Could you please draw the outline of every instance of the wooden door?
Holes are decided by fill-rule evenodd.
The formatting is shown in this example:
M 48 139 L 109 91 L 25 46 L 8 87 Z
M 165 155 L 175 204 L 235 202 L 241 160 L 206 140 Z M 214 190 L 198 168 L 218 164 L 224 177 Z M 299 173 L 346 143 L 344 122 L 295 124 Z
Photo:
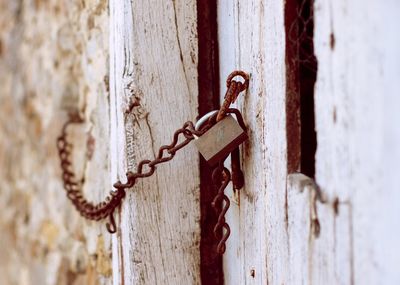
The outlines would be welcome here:
M 400 101 L 393 74 L 399 74 L 398 55 L 393 52 L 400 44 L 400 37 L 390 31 L 395 21 L 390 15 L 400 8 L 394 1 L 388 3 L 336 1 L 218 1 L 218 23 L 220 58 L 220 74 L 222 79 L 233 69 L 243 69 L 251 74 L 250 90 L 237 102 L 249 127 L 250 139 L 244 146 L 243 157 L 246 184 L 239 194 L 230 193 L 233 204 L 229 213 L 232 234 L 224 260 L 225 284 L 397 284 L 400 279 L 400 274 L 396 266 L 399 262 L 399 247 L 394 244 L 393 235 L 398 236 L 399 196 L 399 183 L 395 181 L 400 149 L 393 143 L 400 140 L 399 129 L 395 123 L 400 121 L 399 112 L 394 111 L 393 104 L 399 106 Z
M 394 267 L 398 258 L 398 248 L 391 241 L 391 231 L 398 232 L 394 216 L 400 214 L 394 202 L 399 198 L 394 178 L 394 164 L 399 154 L 392 143 L 399 140 L 399 134 L 391 122 L 399 119 L 392 106 L 398 99 L 391 88 L 394 78 L 383 76 L 387 67 L 393 75 L 399 70 L 390 62 L 398 57 L 385 43 L 399 44 L 398 38 L 391 40 L 382 16 L 400 7 L 394 3 L 384 8 L 375 7 L 372 1 L 359 5 L 342 2 L 304 1 L 219 1 L 214 6 L 217 10 L 218 44 L 207 48 L 218 48 L 218 73 L 213 80 L 219 77 L 220 101 L 225 91 L 224 80 L 232 70 L 242 69 L 251 75 L 249 90 L 235 104 L 242 112 L 249 130 L 249 140 L 242 146 L 242 161 L 246 182 L 245 187 L 238 193 L 227 190 L 233 203 L 227 215 L 232 231 L 223 260 L 223 276 L 225 284 L 355 284 L 376 284 L 381 278 L 390 283 L 400 278 Z M 205 7 L 194 1 L 181 1 L 144 3 L 137 1 L 111 1 L 111 103 L 113 179 L 121 176 L 143 157 L 151 157 L 159 146 L 169 140 L 171 133 L 185 120 L 196 118 L 198 105 L 203 101 L 198 71 L 200 47 L 197 24 L 201 22 L 196 7 Z M 157 170 L 157 175 L 138 184 L 121 209 L 119 233 L 114 239 L 114 282 L 132 282 L 136 284 L 200 284 L 201 264 L 206 261 L 200 257 L 199 162 L 195 149 L 189 147 L 171 163 Z M 124 111 L 132 101 L 140 105 L 128 114 Z M 370 39 L 370 29 L 380 32 L 377 42 Z M 384 240 L 396 250 L 388 251 L 386 246 L 377 244 L 377 240 Z M 368 25 L 361 25 L 370 13 L 377 16 L 368 19 Z
M 110 48 L 111 131 L 112 135 L 112 179 L 124 179 L 126 171 L 134 171 L 139 161 L 145 159 L 152 159 L 157 155 L 159 146 L 171 143 L 175 131 L 187 121 L 196 118 L 198 93 L 197 72 L 196 1 L 123 1 L 110 1 L 110 19 L 111 23 Z M 128 194 L 120 210 L 118 232 L 113 241 L 114 284 L 196 284 L 200 282 L 200 254 L 199 157 L 192 145 L 179 152 L 170 163 L 158 166 L 155 175 L 146 179 L 140 180 Z M 138 105 L 131 109 L 130 104 Z
M 0 224 L 1 228 L 0 273 L 4 284 L 316 284 L 400 284 L 400 206 L 399 162 L 400 158 L 400 103 L 399 88 L 400 66 L 399 1 L 345 0 L 195 0 L 151 1 L 128 0 L 89 1 L 28 0 L 24 1 L 0 1 Z M 81 179 L 85 196 L 92 201 L 101 201 L 117 180 L 125 180 L 126 171 L 134 171 L 141 159 L 154 159 L 160 146 L 171 143 L 174 132 L 189 120 L 194 121 L 209 111 L 218 109 L 226 90 L 225 79 L 231 71 L 240 69 L 250 74 L 249 88 L 234 105 L 242 112 L 250 138 L 241 146 L 241 160 L 246 185 L 239 191 L 225 190 L 232 203 L 226 217 L 232 231 L 224 257 L 215 254 L 216 242 L 212 232 L 217 219 L 210 205 L 216 191 L 211 182 L 211 172 L 192 144 L 177 153 L 173 160 L 159 166 L 151 177 L 137 181 L 116 213 L 117 233 L 110 236 L 102 222 L 88 222 L 77 213 L 63 191 L 56 141 L 66 117 L 66 111 L 80 111 L 85 122 L 80 127 L 71 129 L 70 139 L 74 146 L 74 170 Z

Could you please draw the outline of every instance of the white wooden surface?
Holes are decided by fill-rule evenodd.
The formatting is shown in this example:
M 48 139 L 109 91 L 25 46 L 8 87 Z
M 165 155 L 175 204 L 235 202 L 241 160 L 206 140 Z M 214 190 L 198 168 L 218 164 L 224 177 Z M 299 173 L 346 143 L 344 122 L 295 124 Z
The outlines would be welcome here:
M 286 174 L 285 89 L 285 65 L 283 1 L 227 1 L 219 0 L 218 4 L 219 38 L 221 78 L 223 81 L 232 70 L 240 69 L 250 73 L 251 77 L 249 91 L 237 101 L 248 125 L 250 138 L 244 145 L 243 163 L 246 182 L 244 189 L 240 190 L 239 206 L 233 202 L 227 217 L 232 229 L 232 234 L 227 244 L 227 252 L 224 258 L 225 284 L 287 284 L 288 248 L 288 235 L 286 214 Z M 225 85 L 221 84 L 221 95 L 225 92 Z
M 316 156 L 316 181 L 320 186 L 322 200 L 317 201 L 317 190 L 310 179 L 298 173 L 286 176 L 285 89 L 285 77 L 283 1 L 220 1 L 218 9 L 221 77 L 222 81 L 232 69 L 241 69 L 251 73 L 250 91 L 238 101 L 250 130 L 250 140 L 244 146 L 244 168 L 246 176 L 246 186 L 240 193 L 239 204 L 233 203 L 228 215 L 232 231 L 224 261 L 225 284 L 400 284 L 400 247 L 398 243 L 400 232 L 400 185 L 396 175 L 399 169 L 400 117 L 400 100 L 397 82 L 400 74 L 400 34 L 396 33 L 400 5 L 398 1 L 315 1 L 315 45 L 318 62 L 318 77 L 315 92 L 315 105 L 318 148 Z M 222 85 L 221 95 L 226 87 Z
M 286 168 L 286 134 L 285 97 L 286 91 L 284 1 L 227 1 L 219 0 L 218 10 L 221 81 L 234 69 L 243 69 L 251 74 L 250 90 L 237 101 L 249 128 L 250 139 L 243 147 L 243 163 L 247 184 L 238 197 L 230 192 L 233 202 L 227 217 L 233 231 L 224 258 L 225 284 L 400 284 L 399 216 L 400 186 L 396 175 L 398 171 L 400 130 L 396 123 L 400 122 L 397 78 L 400 74 L 399 54 L 400 40 L 395 30 L 400 6 L 395 0 L 382 3 L 370 1 L 315 1 L 315 45 L 318 62 L 318 77 L 315 92 L 315 105 L 318 148 L 316 156 L 316 179 L 321 191 L 321 200 L 317 200 L 317 190 L 310 179 L 300 174 L 288 174 Z M 123 178 L 126 169 L 132 169 L 141 158 L 153 157 L 157 147 L 168 142 L 173 131 L 184 121 L 195 117 L 197 97 L 195 14 L 195 2 L 145 3 L 115 0 L 110 2 L 111 26 L 111 112 L 112 180 Z M 189 147 L 171 163 L 160 167 L 154 177 L 138 183 L 125 201 L 120 217 L 120 232 L 113 240 L 114 283 L 143 284 L 199 284 L 198 172 L 196 151 Z M 123 115 L 128 103 L 134 97 L 140 98 L 141 106 L 128 115 Z M 226 87 L 221 83 L 221 95 Z
M 329 203 L 320 206 L 321 237 L 316 241 L 313 256 L 315 270 L 312 275 L 313 283 L 319 283 L 328 280 L 333 284 L 400 284 L 400 248 L 398 244 L 400 233 L 400 184 L 397 178 L 399 169 L 400 117 L 399 109 L 400 103 L 398 80 L 400 73 L 400 34 L 395 31 L 399 23 L 400 2 L 396 1 L 315 1 L 315 44 L 319 65 L 316 89 L 316 116 L 318 143 L 316 170 L 316 178 Z M 331 202 L 338 198 L 338 211 L 333 211 Z M 334 46 L 330 43 L 333 34 Z
M 196 1 L 122 1 L 110 0 L 111 29 L 110 48 L 111 69 L 110 84 L 111 93 L 112 165 L 112 179 L 120 178 L 124 180 L 126 169 L 134 170 L 137 163 L 143 159 L 152 159 L 158 152 L 160 146 L 171 142 L 173 134 L 186 120 L 194 120 L 197 114 L 197 49 L 196 26 Z M 114 284 L 200 284 L 199 242 L 200 238 L 199 218 L 200 214 L 199 199 L 199 166 L 198 155 L 193 146 L 189 146 L 178 153 L 173 161 L 158 167 L 156 173 L 150 178 L 138 181 L 137 185 L 128 193 L 121 210 L 118 229 L 118 235 L 114 237 L 113 256 L 118 257 L 113 260 Z M 129 101 L 139 100 L 140 105 L 127 115 L 123 115 Z

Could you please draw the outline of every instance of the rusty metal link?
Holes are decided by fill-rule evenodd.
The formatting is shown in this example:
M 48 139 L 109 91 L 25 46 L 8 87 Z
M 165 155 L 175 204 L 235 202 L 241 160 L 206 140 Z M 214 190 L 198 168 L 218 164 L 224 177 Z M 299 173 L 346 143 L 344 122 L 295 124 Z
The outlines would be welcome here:
M 67 137 L 67 128 L 72 124 L 78 124 L 83 123 L 83 121 L 78 114 L 70 114 L 69 119 L 63 126 L 61 135 L 57 138 L 57 146 L 61 164 L 63 184 L 64 188 L 67 192 L 67 196 L 72 202 L 75 207 L 82 216 L 88 219 L 97 221 L 105 218 L 109 215 L 110 219 L 111 225 L 107 225 L 107 229 L 111 232 L 115 232 L 116 229 L 113 217 L 113 213 L 116 207 L 118 207 L 125 196 L 125 190 L 122 188 L 118 188 L 117 191 L 111 191 L 104 201 L 96 204 L 89 201 L 84 198 L 82 190 L 82 183 L 77 178 L 73 170 L 72 159 L 72 143 L 68 142 Z
M 217 167 L 213 170 L 212 179 L 215 186 L 218 189 L 217 194 L 212 203 L 212 206 L 215 212 L 218 216 L 217 223 L 214 228 L 214 235 L 218 241 L 217 250 L 218 254 L 223 254 L 226 249 L 226 242 L 230 235 L 230 228 L 225 219 L 225 216 L 230 206 L 230 199 L 225 195 L 224 191 L 231 180 L 232 181 L 234 190 L 240 185 L 240 189 L 243 186 L 244 182 L 243 174 L 240 168 L 240 161 L 237 165 L 233 163 L 235 158 L 239 159 L 239 148 L 237 148 L 231 153 L 232 167 L 232 173 L 223 165 L 227 157 L 226 157 L 219 162 Z M 226 110 L 226 114 L 234 114 L 239 124 L 243 130 L 247 130 L 242 115 L 238 109 L 228 108 Z M 212 116 L 211 121 L 214 117 L 216 121 L 216 116 Z
M 224 191 L 231 179 L 231 173 L 224 165 L 225 158 L 219 162 L 218 166 L 213 170 L 212 177 L 214 184 L 218 189 L 217 194 L 212 203 L 212 206 L 218 217 L 217 223 L 214 228 L 214 235 L 218 239 L 217 252 L 222 255 L 226 249 L 226 242 L 230 235 L 230 228 L 225 219 L 225 215 L 228 210 L 230 206 L 230 202 L 229 198 L 225 195 Z
M 231 104 L 235 102 L 239 94 L 247 89 L 249 84 L 249 75 L 246 73 L 242 71 L 237 70 L 235 71 L 234 71 L 228 76 L 226 84 L 227 84 L 227 91 L 225 95 L 223 104 L 221 106 L 217 116 L 217 122 L 218 122 L 224 118 L 226 114 L 227 110 Z M 236 76 L 242 77 L 244 81 L 242 84 L 242 82 L 233 80 Z
M 160 147 L 157 157 L 153 160 L 144 160 L 139 162 L 136 173 L 130 172 L 127 173 L 127 183 L 124 184 L 119 181 L 113 185 L 116 189 L 109 194 L 104 201 L 97 204 L 94 204 L 84 198 L 81 184 L 77 179 L 72 168 L 72 143 L 67 141 L 67 128 L 72 124 L 84 123 L 82 119 L 76 115 L 70 115 L 68 120 L 63 126 L 61 135 L 57 140 L 57 145 L 61 163 L 63 184 L 69 198 L 75 207 L 82 216 L 90 220 L 94 220 L 98 221 L 108 217 L 110 222 L 106 224 L 107 230 L 111 233 L 116 233 L 116 226 L 114 216 L 113 216 L 115 209 L 119 207 L 126 194 L 126 189 L 134 186 L 137 178 L 142 178 L 151 176 L 155 171 L 157 165 L 172 160 L 177 151 L 181 149 L 193 140 L 195 136 L 200 136 L 210 128 L 215 123 L 215 119 L 208 122 L 202 130 L 196 131 L 193 123 L 189 121 L 184 124 L 182 128 L 178 129 L 175 133 L 171 144 Z M 184 138 L 181 142 L 179 141 L 182 136 Z
M 246 131 L 246 128 L 242 117 L 240 111 L 229 107 L 236 99 L 240 92 L 244 91 L 248 87 L 249 79 L 248 75 L 241 71 L 234 71 L 229 76 L 227 82 L 228 89 L 225 98 L 225 100 L 218 113 L 213 114 L 199 130 L 196 130 L 193 122 L 189 121 L 185 123 L 182 127 L 175 132 L 171 144 L 160 146 L 157 156 L 152 160 L 143 160 L 138 163 L 136 172 L 129 172 L 126 174 L 127 180 L 126 184 L 118 181 L 113 185 L 115 189 L 111 191 L 104 201 L 96 204 L 89 201 L 83 196 L 83 185 L 77 178 L 73 170 L 72 159 L 72 150 L 73 144 L 67 140 L 67 128 L 72 124 L 79 124 L 84 123 L 83 119 L 77 114 L 70 114 L 68 120 L 63 126 L 61 135 L 57 138 L 57 145 L 62 172 L 63 185 L 68 197 L 81 215 L 88 219 L 98 221 L 108 217 L 110 222 L 106 224 L 107 230 L 111 233 L 115 233 L 117 229 L 114 217 L 114 211 L 121 205 L 122 201 L 126 195 L 126 190 L 134 186 L 138 178 L 144 178 L 153 175 L 156 170 L 157 165 L 168 162 L 173 159 L 177 152 L 188 144 L 197 137 L 199 137 L 206 132 L 227 114 L 234 114 L 240 126 Z M 212 205 L 218 216 L 218 221 L 214 229 L 214 234 L 219 240 L 217 249 L 220 254 L 224 253 L 226 248 L 225 243 L 230 234 L 230 229 L 225 220 L 225 215 L 230 205 L 229 199 L 223 192 L 231 180 L 231 174 L 228 169 L 224 167 L 225 158 L 219 162 L 218 167 L 214 169 L 212 178 L 215 185 L 218 189 L 218 193 L 212 203 Z M 238 148 L 233 152 L 232 161 L 232 180 L 234 189 L 240 189 L 243 184 L 243 174 L 240 169 L 239 154 Z M 240 76 L 244 79 L 244 83 L 233 80 L 235 76 Z
M 126 184 L 122 184 L 119 180 L 114 186 L 122 186 L 126 188 L 132 187 L 135 183 L 137 178 L 142 178 L 151 176 L 155 172 L 157 164 L 161 164 L 172 160 L 177 152 L 191 142 L 196 136 L 200 136 L 203 134 L 213 125 L 210 120 L 205 126 L 205 127 L 200 130 L 196 130 L 192 121 L 188 121 L 179 129 L 174 133 L 173 140 L 170 145 L 164 145 L 160 147 L 157 157 L 153 160 L 143 160 L 138 164 L 137 169 L 135 173 L 129 171 L 126 175 L 128 180 Z M 184 139 L 180 143 L 179 140 L 182 135 Z M 143 169 L 147 166 L 147 170 Z
M 223 254 L 226 249 L 226 242 L 230 235 L 230 228 L 225 219 L 225 215 L 230 206 L 230 199 L 224 194 L 224 190 L 232 179 L 233 189 L 235 192 L 244 186 L 244 176 L 240 166 L 240 159 L 239 148 L 237 147 L 231 154 L 231 160 L 232 176 L 227 168 L 224 167 L 224 162 L 226 158 L 219 162 L 219 166 L 213 170 L 213 181 L 218 189 L 218 193 L 214 200 L 212 205 L 218 217 L 217 223 L 214 228 L 214 235 L 219 241 L 217 247 L 218 254 Z M 230 105 L 235 102 L 240 93 L 248 88 L 249 80 L 248 74 L 242 71 L 234 71 L 227 77 L 227 91 L 224 98 L 224 101 L 219 110 L 216 119 L 217 123 L 225 117 L 227 113 L 234 113 L 239 123 L 244 130 L 246 129 L 243 119 L 240 113 L 237 109 L 229 109 Z M 242 77 L 244 82 L 232 80 L 237 76 Z

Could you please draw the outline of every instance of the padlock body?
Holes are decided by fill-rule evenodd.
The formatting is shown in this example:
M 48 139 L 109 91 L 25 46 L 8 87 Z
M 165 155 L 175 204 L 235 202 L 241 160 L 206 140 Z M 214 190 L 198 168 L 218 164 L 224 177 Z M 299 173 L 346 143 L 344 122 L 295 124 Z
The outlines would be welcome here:
M 228 115 L 222 120 L 216 124 L 200 137 L 194 141 L 197 148 L 201 154 L 210 165 L 215 165 L 219 161 L 225 158 L 237 147 L 245 141 L 248 137 L 246 132 L 242 128 L 236 120 L 230 115 Z

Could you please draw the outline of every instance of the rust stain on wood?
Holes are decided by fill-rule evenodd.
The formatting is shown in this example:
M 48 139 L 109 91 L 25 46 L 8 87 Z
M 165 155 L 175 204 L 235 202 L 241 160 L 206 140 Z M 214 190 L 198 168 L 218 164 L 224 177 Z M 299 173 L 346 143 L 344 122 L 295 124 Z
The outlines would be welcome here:
M 210 111 L 215 110 L 219 108 L 219 67 L 218 46 L 217 23 L 217 1 L 205 1 L 197 0 L 197 18 L 198 50 L 198 83 L 199 93 L 198 97 L 199 109 L 199 116 L 203 116 Z M 200 158 L 200 196 L 201 218 L 200 222 L 201 230 L 200 250 L 201 262 L 201 279 L 203 284 L 217 285 L 223 283 L 222 257 L 215 252 L 215 241 L 213 228 L 217 221 L 217 217 L 212 209 L 211 204 L 216 194 L 216 191 L 210 178 L 212 173 L 208 164 L 201 156 Z

